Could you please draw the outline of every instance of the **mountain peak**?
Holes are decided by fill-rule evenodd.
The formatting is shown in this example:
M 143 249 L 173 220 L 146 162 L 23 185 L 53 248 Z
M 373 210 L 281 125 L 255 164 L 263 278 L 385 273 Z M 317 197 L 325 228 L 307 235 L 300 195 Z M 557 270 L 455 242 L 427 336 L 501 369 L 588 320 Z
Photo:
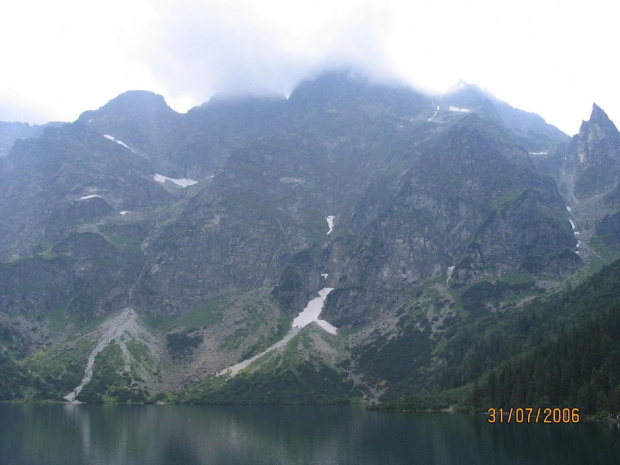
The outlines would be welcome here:
M 590 118 L 590 122 L 594 122 L 608 124 L 610 123 L 613 124 L 606 113 L 605 113 L 603 109 L 599 107 L 596 103 L 593 103 L 593 106 Z
M 121 115 L 155 114 L 176 113 L 167 104 L 163 96 L 149 91 L 139 90 L 131 90 L 123 93 L 108 102 L 97 110 L 84 112 L 79 119 L 88 121 L 96 115 L 99 117 L 112 116 L 117 117 Z
M 462 79 L 460 79 L 446 91 L 446 95 L 447 94 L 457 93 L 470 88 L 475 89 L 476 89 L 476 86 L 473 86 L 468 83 Z
M 618 133 L 618 130 L 615 125 L 610 119 L 603 109 L 593 102 L 592 112 L 588 121 L 583 121 L 580 130 L 580 134 L 584 134 L 589 131 L 594 127 L 596 127 L 601 131 L 609 135 L 614 135 Z
M 139 90 L 132 90 L 130 91 L 126 91 L 110 101 L 103 108 L 107 107 L 124 108 L 133 108 L 164 109 L 170 109 L 163 96 L 149 91 Z
M 360 74 L 348 69 L 334 69 L 332 70 L 327 70 L 315 76 L 314 78 L 305 80 L 298 84 L 289 98 L 294 101 L 301 96 L 304 96 L 308 93 L 316 94 L 333 95 L 334 93 L 351 92 L 353 88 L 367 84 Z
M 375 117 L 379 114 L 396 116 L 410 119 L 414 118 L 430 105 L 430 101 L 424 96 L 411 87 L 395 81 L 383 81 L 377 80 L 354 68 L 338 68 L 324 71 L 313 78 L 300 82 L 290 95 L 288 100 L 291 108 L 298 112 L 319 111 L 332 115 L 353 113 L 359 116 L 360 112 L 371 114 Z
M 620 133 L 614 124 L 603 110 L 598 105 L 593 104 L 590 120 L 582 122 L 579 133 L 573 137 L 567 162 L 568 170 L 575 180 L 574 192 L 577 198 L 589 198 L 607 192 L 615 186 L 620 178 Z

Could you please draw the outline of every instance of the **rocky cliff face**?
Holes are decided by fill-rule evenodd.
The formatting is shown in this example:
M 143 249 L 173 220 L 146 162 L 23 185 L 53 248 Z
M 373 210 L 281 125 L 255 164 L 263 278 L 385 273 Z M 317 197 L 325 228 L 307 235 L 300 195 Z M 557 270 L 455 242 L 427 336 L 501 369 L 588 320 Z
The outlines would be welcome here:
M 372 211 L 377 216 L 370 228 L 358 223 L 356 228 L 378 232 L 374 243 L 383 248 L 383 253 L 368 252 L 369 256 L 390 257 L 367 282 L 379 282 L 389 276 L 390 285 L 418 282 L 422 279 L 442 274 L 450 267 L 455 267 L 454 280 L 470 279 L 474 269 L 484 270 L 483 274 L 513 270 L 540 272 L 544 269 L 529 269 L 525 263 L 533 258 L 551 262 L 574 245 L 562 201 L 553 183 L 538 177 L 530 164 L 526 154 L 508 141 L 493 138 L 493 130 L 473 115 L 450 128 L 432 145 L 427 146 L 415 166 L 401 175 L 393 187 L 393 194 L 384 205 L 364 206 L 355 212 Z
M 130 91 L 119 96 L 98 110 L 84 112 L 78 120 L 101 134 L 105 134 L 123 142 L 134 152 L 149 161 L 150 171 L 174 178 L 202 179 L 213 174 L 226 160 L 234 149 L 242 147 L 258 137 L 264 135 L 272 120 L 281 110 L 284 97 L 264 98 L 235 98 L 223 96 L 214 97 L 210 102 L 191 110 L 185 115 L 178 114 L 167 105 L 162 96 L 145 91 Z
M 562 201 L 552 181 L 538 177 L 527 154 L 501 126 L 480 116 L 464 114 L 440 123 L 426 120 L 427 100 L 412 91 L 376 89 L 337 72 L 302 85 L 291 95 L 284 125 L 273 124 L 269 141 L 259 141 L 234 153 L 208 189 L 195 196 L 175 223 L 164 230 L 153 247 L 152 259 L 138 289 L 152 308 L 157 300 L 167 301 L 166 312 L 186 311 L 202 299 L 224 292 L 246 290 L 262 284 L 277 285 L 276 294 L 295 307 L 323 285 L 353 285 L 371 289 L 411 290 L 424 281 L 456 268 L 454 283 L 514 271 L 563 275 L 580 265 L 574 252 L 576 243 Z M 297 270 L 296 254 L 308 250 L 314 261 Z M 325 218 L 332 215 L 337 219 L 333 236 L 328 235 Z M 317 279 L 301 283 L 310 274 Z M 326 272 L 327 282 L 317 278 Z
M 574 179 L 574 192 L 578 199 L 586 199 L 606 192 L 615 187 L 620 179 L 620 134 L 615 126 L 601 108 L 594 104 L 590 120 L 583 122 L 579 133 L 574 136 L 569 148 L 566 170 Z
M 14 144 L 18 140 L 24 140 L 37 138 L 43 134 L 46 127 L 58 127 L 63 125 L 66 123 L 58 122 L 52 122 L 42 125 L 31 125 L 27 123 L 13 122 L 6 122 L 0 121 L 0 157 L 7 156 Z
M 579 133 L 573 136 L 569 146 L 561 153 L 562 163 L 560 167 L 551 173 L 557 180 L 567 202 L 575 235 L 579 241 L 580 257 L 587 259 L 593 258 L 604 259 L 614 255 L 606 247 L 616 249 L 619 238 L 615 217 L 620 196 L 620 134 L 614 124 L 600 107 L 594 104 L 590 119 L 582 123 Z
M 157 94 L 128 91 L 97 111 L 85 112 L 75 124 L 46 132 L 39 140 L 18 144 L 3 166 L 4 217 L 3 256 L 42 252 L 74 231 L 93 231 L 113 242 L 140 246 L 146 263 L 135 286 L 134 303 L 162 314 L 177 314 L 189 311 L 205 299 L 230 292 L 247 291 L 263 284 L 288 289 L 286 298 L 297 306 L 322 286 L 360 286 L 369 293 L 389 289 L 408 292 L 425 281 L 447 273 L 454 284 L 514 271 L 562 275 L 578 266 L 574 239 L 562 201 L 552 183 L 537 175 L 528 156 L 511 132 L 528 115 L 492 100 L 470 85 L 445 96 L 446 113 L 430 119 L 431 99 L 406 88 L 377 86 L 343 72 L 334 72 L 300 84 L 288 99 L 217 99 L 182 116 L 174 113 Z M 156 169 L 169 176 L 203 175 L 203 184 L 193 190 L 155 183 Z M 293 293 L 287 273 L 296 272 L 306 282 Z M 297 254 L 306 251 L 313 259 L 295 272 Z M 175 195 L 187 198 L 164 214 L 161 209 L 171 205 Z M 326 217 L 335 217 L 335 230 L 329 235 Z M 213 179 L 204 179 L 212 168 L 222 165 Z M 469 106 L 468 111 L 454 111 L 455 105 Z M 132 221 L 117 214 L 130 211 Z M 189 140 L 195 149 L 185 151 Z
M 431 140 L 417 147 L 411 155 L 409 168 L 380 180 L 357 205 L 345 226 L 347 235 L 331 244 L 333 259 L 327 269 L 333 271 L 335 281 L 340 285 L 355 285 L 371 291 L 392 290 L 411 291 L 429 279 L 445 276 L 452 286 L 461 286 L 481 278 L 492 278 L 510 272 L 563 275 L 577 268 L 581 261 L 575 253 L 576 244 L 563 202 L 553 182 L 537 175 L 526 154 L 507 137 L 498 137 L 497 127 L 473 115 L 446 127 Z M 372 314 L 376 304 L 369 301 L 367 306 L 358 303 L 358 310 Z M 338 313 L 333 305 L 328 305 L 328 314 Z
M 439 111 L 437 117 L 452 117 L 459 114 L 473 112 L 504 127 L 511 136 L 519 145 L 533 156 L 534 160 L 547 158 L 569 142 L 569 137 L 554 126 L 547 124 L 543 118 L 538 115 L 515 108 L 473 85 L 461 81 L 457 85 L 438 100 Z
M 0 256 L 3 260 L 42 252 L 73 231 L 82 223 L 88 223 L 107 215 L 118 215 L 122 211 L 135 211 L 169 203 L 173 198 L 163 187 L 152 178 L 147 161 L 127 148 L 104 137 L 80 122 L 58 128 L 48 128 L 41 138 L 18 142 L 0 168 L 0 195 L 3 201 L 0 205 Z
M 7 157 L 0 158 L 0 235 L 1 313 L 14 332 L 19 318 L 36 319 L 49 333 L 48 343 L 70 339 L 69 321 L 98 321 L 129 306 L 143 316 L 155 332 L 157 360 L 175 360 L 156 385 L 163 391 L 194 381 L 263 350 L 289 333 L 292 320 L 322 288 L 331 288 L 322 315 L 331 325 L 363 331 L 346 343 L 356 348 L 361 365 L 377 338 L 412 340 L 430 354 L 432 342 L 463 306 L 466 312 L 485 312 L 494 295 L 534 289 L 537 282 L 558 281 L 580 267 L 589 256 L 576 254 L 588 239 L 576 211 L 570 212 L 553 179 L 540 173 L 530 151 L 560 150 L 567 138 L 539 117 L 511 108 L 470 86 L 454 91 L 438 106 L 436 99 L 407 88 L 375 85 L 345 72 L 333 72 L 300 84 L 289 98 L 235 99 L 220 97 L 181 116 L 170 109 L 159 95 L 131 91 L 64 127 L 47 129 L 40 139 L 18 142 Z M 570 147 L 592 166 L 615 159 L 613 128 L 598 113 Z M 345 340 L 331 334 L 324 340 L 303 332 L 296 341 L 307 363 L 315 343 L 330 369 L 342 376 Z M 487 290 L 482 304 L 471 297 L 480 287 Z M 609 219 L 605 234 L 615 234 L 617 223 Z M 137 351 L 131 359 L 151 363 Z M 602 184 L 613 190 L 613 176 Z M 92 347 L 82 346 L 84 359 Z
M 122 305 L 127 299 L 128 284 L 133 282 L 140 268 L 142 256 L 137 250 L 118 250 L 100 235 L 91 233 L 78 233 L 65 238 L 53 247 L 45 256 L 35 257 L 8 264 L 3 264 L 0 270 L 2 274 L 2 308 L 26 313 L 46 310 L 53 311 L 64 304 L 74 304 L 70 301 L 77 296 L 87 299 L 91 304 L 87 307 L 75 306 L 75 316 L 86 319 L 97 314 L 102 315 Z M 78 316 L 87 309 L 89 314 Z

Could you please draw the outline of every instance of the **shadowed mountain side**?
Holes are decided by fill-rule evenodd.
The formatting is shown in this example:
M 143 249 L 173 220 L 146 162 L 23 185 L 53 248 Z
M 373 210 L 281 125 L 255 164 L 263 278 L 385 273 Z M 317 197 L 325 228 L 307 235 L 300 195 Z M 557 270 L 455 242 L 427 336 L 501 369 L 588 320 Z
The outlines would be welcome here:
M 46 127 L 58 127 L 63 125 L 66 123 L 58 122 L 52 122 L 41 125 L 31 125 L 27 123 L 15 122 L 8 122 L 0 121 L 0 157 L 8 155 L 16 140 L 23 139 L 21 140 L 37 138 L 42 135 Z
M 617 185 L 620 180 L 620 132 L 602 109 L 594 104 L 590 119 L 582 123 L 579 134 L 574 136 L 569 147 L 565 169 L 572 178 L 574 185 L 574 192 L 578 199 L 586 199 L 610 190 Z
M 126 211 L 168 204 L 172 198 L 161 185 L 151 178 L 147 161 L 124 147 L 103 137 L 80 122 L 57 128 L 48 128 L 39 139 L 18 142 L 9 155 L 3 159 L 0 175 L 0 197 L 3 201 L 0 205 L 0 257 L 5 260 L 15 254 L 24 255 L 41 252 L 78 226 L 80 222 L 89 222 L 113 211 Z M 58 218 L 72 219 L 62 224 L 57 222 Z

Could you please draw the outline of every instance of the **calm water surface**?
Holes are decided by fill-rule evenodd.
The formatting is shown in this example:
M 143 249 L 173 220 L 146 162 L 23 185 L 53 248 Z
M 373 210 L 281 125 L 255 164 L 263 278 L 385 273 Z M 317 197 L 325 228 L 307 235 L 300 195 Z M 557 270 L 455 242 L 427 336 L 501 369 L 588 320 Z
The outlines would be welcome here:
M 369 412 L 361 408 L 317 406 L 287 407 L 146 406 L 142 405 L 74 405 L 0 404 L 0 465 L 137 464 L 187 465 L 202 464 L 302 464 L 306 465 L 365 464 L 620 464 L 620 431 L 615 427 L 586 422 L 576 425 L 488 425 L 485 417 L 453 414 L 416 414 Z

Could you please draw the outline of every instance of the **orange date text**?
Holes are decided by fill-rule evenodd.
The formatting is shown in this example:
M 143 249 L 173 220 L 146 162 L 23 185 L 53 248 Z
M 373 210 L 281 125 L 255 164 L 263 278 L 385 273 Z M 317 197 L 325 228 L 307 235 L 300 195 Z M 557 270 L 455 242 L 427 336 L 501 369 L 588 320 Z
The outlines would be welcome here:
M 580 422 L 580 413 L 578 408 L 545 408 L 539 407 L 535 408 L 523 407 L 524 408 L 490 408 L 487 410 L 489 417 L 487 421 L 491 424 L 508 424 L 512 423 L 523 424 L 567 424 L 571 423 L 575 424 Z

